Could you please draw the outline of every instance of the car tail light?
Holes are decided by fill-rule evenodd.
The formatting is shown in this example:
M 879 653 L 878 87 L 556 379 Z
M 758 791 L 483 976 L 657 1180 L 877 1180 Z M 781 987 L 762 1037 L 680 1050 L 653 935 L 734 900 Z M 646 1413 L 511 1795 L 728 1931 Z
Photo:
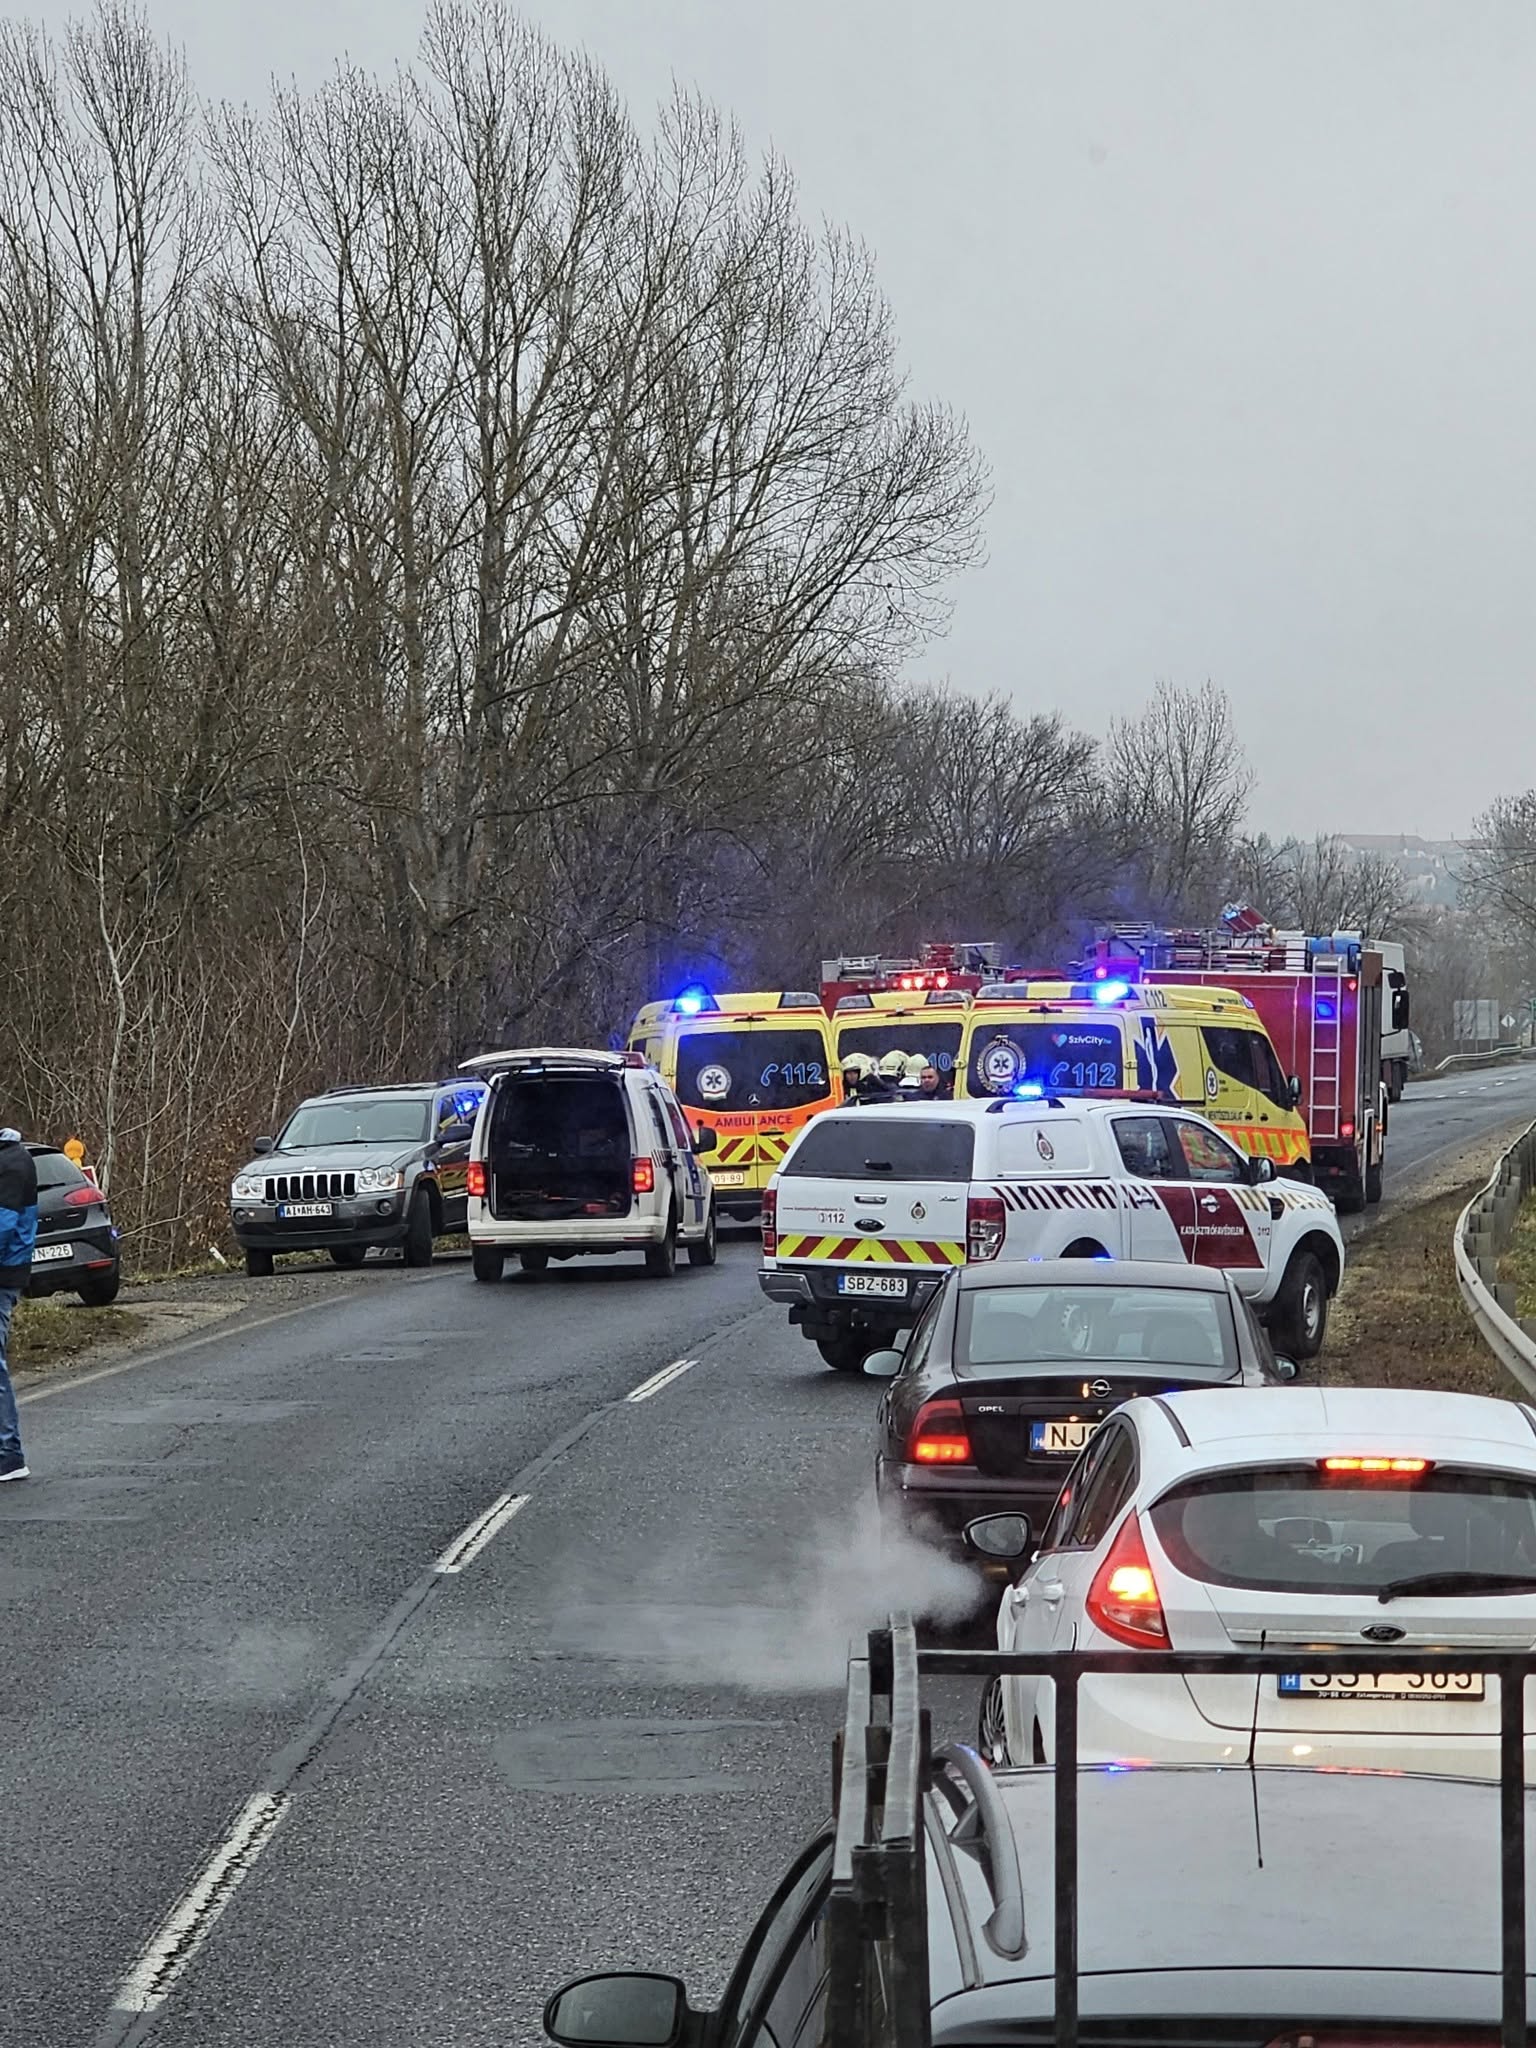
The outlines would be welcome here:
M 971 1262 L 986 1261 L 996 1258 L 1002 1246 L 1006 1229 L 1005 1205 L 1000 1198 L 971 1196 L 967 1205 L 967 1259 Z
M 1091 1584 L 1086 1601 L 1087 1615 L 1103 1633 L 1134 1648 L 1167 1645 L 1168 1637 L 1160 1597 L 1136 1512 L 1128 1514 Z
M 1340 1135 L 1342 1140 L 1352 1142 L 1355 1135 L 1355 1124 L 1353 1120 L 1344 1120 L 1340 1126 Z
M 959 1401 L 946 1397 L 925 1402 L 914 1419 L 906 1445 L 906 1462 L 925 1465 L 968 1466 L 975 1462 L 964 1413 Z
M 99 1187 L 93 1184 L 87 1184 L 70 1188 L 63 1198 L 64 1205 L 73 1208 L 86 1208 L 98 1205 L 104 1200 Z
M 654 1193 L 656 1182 L 654 1161 L 650 1156 L 634 1158 L 632 1162 L 632 1192 L 637 1195 Z
M 1433 1470 L 1433 1461 L 1417 1457 L 1397 1457 L 1382 1455 L 1324 1457 L 1318 1463 L 1324 1474 L 1341 1477 L 1417 1478 Z
M 468 1163 L 466 1171 L 466 1192 L 470 1198 L 484 1200 L 487 1195 L 487 1175 L 485 1163 L 479 1160 L 473 1160 Z
M 770 1188 L 764 1191 L 761 1201 L 762 1252 L 764 1256 L 771 1257 L 776 1256 L 777 1241 L 776 1222 L 776 1190 Z

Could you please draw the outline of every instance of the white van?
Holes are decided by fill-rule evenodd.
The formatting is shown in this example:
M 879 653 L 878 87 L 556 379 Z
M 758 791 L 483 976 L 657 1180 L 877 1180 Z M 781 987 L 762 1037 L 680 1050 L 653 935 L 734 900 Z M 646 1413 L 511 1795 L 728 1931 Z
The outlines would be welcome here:
M 467 1224 L 476 1281 L 500 1280 L 507 1255 L 516 1254 L 525 1273 L 542 1274 L 551 1260 L 632 1250 L 643 1252 L 646 1271 L 659 1278 L 674 1274 L 680 1245 L 694 1265 L 713 1265 L 717 1256 L 714 1193 L 698 1155 L 714 1149 L 715 1132 L 705 1129 L 694 1139 L 670 1088 L 638 1052 L 545 1047 L 480 1055 L 462 1066 L 488 1083 L 469 1151 Z
M 1104 1257 L 1188 1263 L 1227 1270 L 1286 1353 L 1299 1360 L 1317 1355 L 1343 1268 L 1344 1250 L 1332 1202 L 1313 1186 L 1276 1177 L 1272 1160 L 1242 1154 L 1209 1120 L 1153 1100 L 1003 1099 L 993 1101 L 853 1107 L 822 1114 L 797 1137 L 764 1196 L 761 1286 L 837 1370 L 857 1370 L 864 1354 L 915 1323 L 950 1269 L 979 1261 Z

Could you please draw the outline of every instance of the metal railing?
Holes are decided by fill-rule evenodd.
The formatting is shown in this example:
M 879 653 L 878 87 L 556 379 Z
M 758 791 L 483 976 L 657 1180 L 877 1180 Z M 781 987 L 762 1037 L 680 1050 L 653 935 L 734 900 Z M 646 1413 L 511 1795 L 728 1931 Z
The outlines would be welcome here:
M 1144 1650 L 1013 1652 L 919 1649 L 910 1620 L 893 1616 L 891 1627 L 870 1633 L 867 1656 L 851 1659 L 847 1713 L 836 1760 L 837 1828 L 828 1912 L 830 2037 L 842 2048 L 931 2048 L 922 1800 L 947 1758 L 933 1758 L 918 1676 L 1045 1675 L 1055 1687 L 1052 1952 L 1054 1985 L 1052 2048 L 1079 2048 L 1078 1683 L 1084 1677 L 1112 1674 L 1277 1676 L 1295 1668 L 1296 1650 L 1207 1653 Z M 1499 1679 L 1499 1785 L 1500 2039 L 1503 2048 L 1528 2048 L 1525 1681 L 1536 1675 L 1536 1655 L 1526 1652 L 1332 1649 L 1307 1650 L 1308 1670 L 1365 1674 L 1385 1671 L 1476 1672 Z M 1019 1908 L 1011 1953 L 1024 1954 L 1027 1936 L 1012 1825 L 977 1801 L 970 1834 L 1008 1827 L 1008 1854 L 992 1858 L 999 1907 Z
M 1458 1287 L 1474 1324 L 1487 1347 L 1527 1394 L 1536 1395 L 1536 1321 L 1518 1319 L 1513 1288 L 1499 1281 L 1498 1258 L 1511 1239 L 1523 1202 L 1536 1184 L 1536 1127 L 1533 1123 L 1499 1159 L 1488 1182 L 1460 1214 L 1454 1234 L 1454 1252 Z

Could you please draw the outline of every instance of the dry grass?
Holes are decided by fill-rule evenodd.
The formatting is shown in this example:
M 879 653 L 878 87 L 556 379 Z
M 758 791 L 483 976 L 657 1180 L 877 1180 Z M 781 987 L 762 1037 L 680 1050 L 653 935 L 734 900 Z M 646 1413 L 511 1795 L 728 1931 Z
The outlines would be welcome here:
M 116 1307 L 89 1309 L 70 1298 L 21 1301 L 12 1325 L 7 1364 L 14 1370 L 28 1372 L 47 1371 L 70 1362 L 104 1342 L 129 1335 L 139 1327 L 140 1318 L 131 1311 Z
M 1510 1244 L 1499 1259 L 1500 1280 L 1514 1284 L 1517 1292 L 1517 1315 L 1536 1319 L 1536 1197 L 1526 1200 Z
M 1509 1397 L 1519 1392 L 1479 1341 L 1456 1286 L 1451 1240 L 1457 1217 L 1482 1180 L 1389 1215 L 1351 1247 L 1343 1286 L 1333 1308 L 1326 1348 L 1315 1370 L 1324 1383 L 1439 1388 Z

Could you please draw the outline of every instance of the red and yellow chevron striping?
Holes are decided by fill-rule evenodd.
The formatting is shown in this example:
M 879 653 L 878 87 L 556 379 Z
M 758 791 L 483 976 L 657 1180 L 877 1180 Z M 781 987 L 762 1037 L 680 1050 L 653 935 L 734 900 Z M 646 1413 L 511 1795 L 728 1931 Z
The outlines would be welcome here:
M 885 1240 L 877 1237 L 780 1233 L 777 1256 L 780 1261 L 801 1259 L 854 1264 L 928 1265 L 957 1266 L 965 1263 L 965 1246 L 957 1241 Z

